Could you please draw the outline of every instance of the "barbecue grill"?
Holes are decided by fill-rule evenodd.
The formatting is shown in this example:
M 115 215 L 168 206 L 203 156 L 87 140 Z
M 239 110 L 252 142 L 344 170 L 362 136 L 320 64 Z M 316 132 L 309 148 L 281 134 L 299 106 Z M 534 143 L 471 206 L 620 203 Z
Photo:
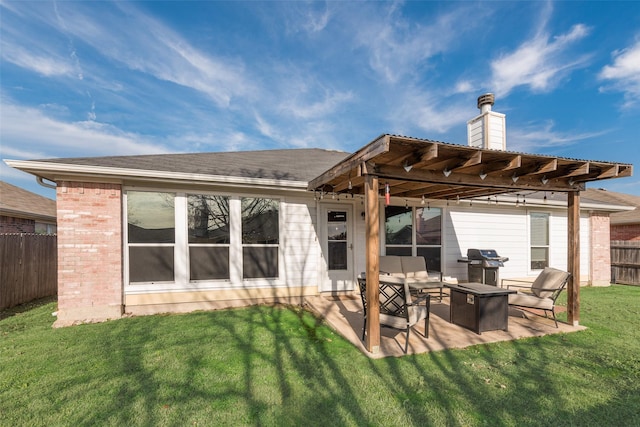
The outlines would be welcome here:
M 468 264 L 468 282 L 477 282 L 495 286 L 498 286 L 499 280 L 499 268 L 504 266 L 504 262 L 508 261 L 509 258 L 499 256 L 495 250 L 491 249 L 468 249 L 466 258 L 459 259 L 459 262 L 464 262 Z

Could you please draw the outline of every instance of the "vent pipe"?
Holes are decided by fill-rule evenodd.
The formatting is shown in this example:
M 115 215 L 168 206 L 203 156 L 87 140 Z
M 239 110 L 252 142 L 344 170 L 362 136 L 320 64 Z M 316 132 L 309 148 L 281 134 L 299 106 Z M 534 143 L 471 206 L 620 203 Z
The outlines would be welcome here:
M 477 106 L 481 111 L 481 113 L 485 113 L 491 111 L 491 109 L 495 102 L 495 98 L 493 93 L 488 93 L 478 97 L 477 102 Z

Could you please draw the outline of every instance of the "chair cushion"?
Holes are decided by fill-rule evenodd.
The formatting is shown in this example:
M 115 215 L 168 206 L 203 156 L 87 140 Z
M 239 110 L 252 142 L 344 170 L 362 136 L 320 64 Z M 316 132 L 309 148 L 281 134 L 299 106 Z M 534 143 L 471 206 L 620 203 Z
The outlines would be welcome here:
M 380 313 L 379 318 L 381 324 L 395 328 L 399 329 L 403 329 L 407 327 L 407 321 L 406 317 L 402 316 L 394 316 L 386 314 Z M 428 312 L 426 306 L 421 305 L 409 307 L 409 326 L 413 326 L 420 321 L 426 319 Z
M 425 319 L 427 317 L 428 313 L 427 307 L 424 305 L 414 305 L 416 306 L 409 307 L 409 311 L 410 325 L 413 325 L 420 321 Z
M 535 308 L 550 310 L 553 309 L 554 303 L 550 298 L 542 298 L 526 293 L 519 292 L 515 294 L 510 294 L 508 297 L 508 303 L 512 305 Z
M 400 276 L 404 277 L 401 258 L 400 256 L 380 256 L 379 269 L 381 273 L 385 273 L 396 276 Z
M 554 291 L 561 287 L 570 273 L 553 268 L 546 267 L 538 276 L 533 283 L 531 289 L 533 294 L 541 298 L 546 298 L 551 297 Z
M 428 274 L 424 257 L 418 256 L 401 256 L 402 271 L 407 275 L 410 273 L 417 274 L 421 274 L 428 275 Z

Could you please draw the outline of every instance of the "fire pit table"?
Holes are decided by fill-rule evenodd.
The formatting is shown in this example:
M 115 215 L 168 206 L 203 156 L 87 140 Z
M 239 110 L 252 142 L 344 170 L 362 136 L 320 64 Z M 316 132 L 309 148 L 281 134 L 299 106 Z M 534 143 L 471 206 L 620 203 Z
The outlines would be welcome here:
M 506 289 L 480 283 L 472 283 L 454 284 L 444 283 L 450 290 L 450 322 L 469 329 L 480 335 L 483 331 L 498 330 L 508 330 L 508 295 L 517 292 L 512 289 Z

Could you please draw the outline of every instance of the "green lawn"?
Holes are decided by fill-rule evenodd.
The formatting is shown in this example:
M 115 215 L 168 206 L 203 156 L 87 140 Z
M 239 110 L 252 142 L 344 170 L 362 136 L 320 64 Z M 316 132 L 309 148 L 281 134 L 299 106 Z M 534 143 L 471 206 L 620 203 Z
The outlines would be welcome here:
M 56 302 L 40 302 L 0 313 L 0 426 L 136 426 L 246 425 L 253 426 L 331 426 L 342 425 L 399 426 L 422 425 L 447 426 L 570 426 L 640 426 L 640 287 L 581 288 L 581 323 L 589 328 L 585 331 L 399 358 L 371 360 L 306 311 L 294 308 L 254 307 L 213 312 L 129 318 L 104 323 L 51 329 Z

